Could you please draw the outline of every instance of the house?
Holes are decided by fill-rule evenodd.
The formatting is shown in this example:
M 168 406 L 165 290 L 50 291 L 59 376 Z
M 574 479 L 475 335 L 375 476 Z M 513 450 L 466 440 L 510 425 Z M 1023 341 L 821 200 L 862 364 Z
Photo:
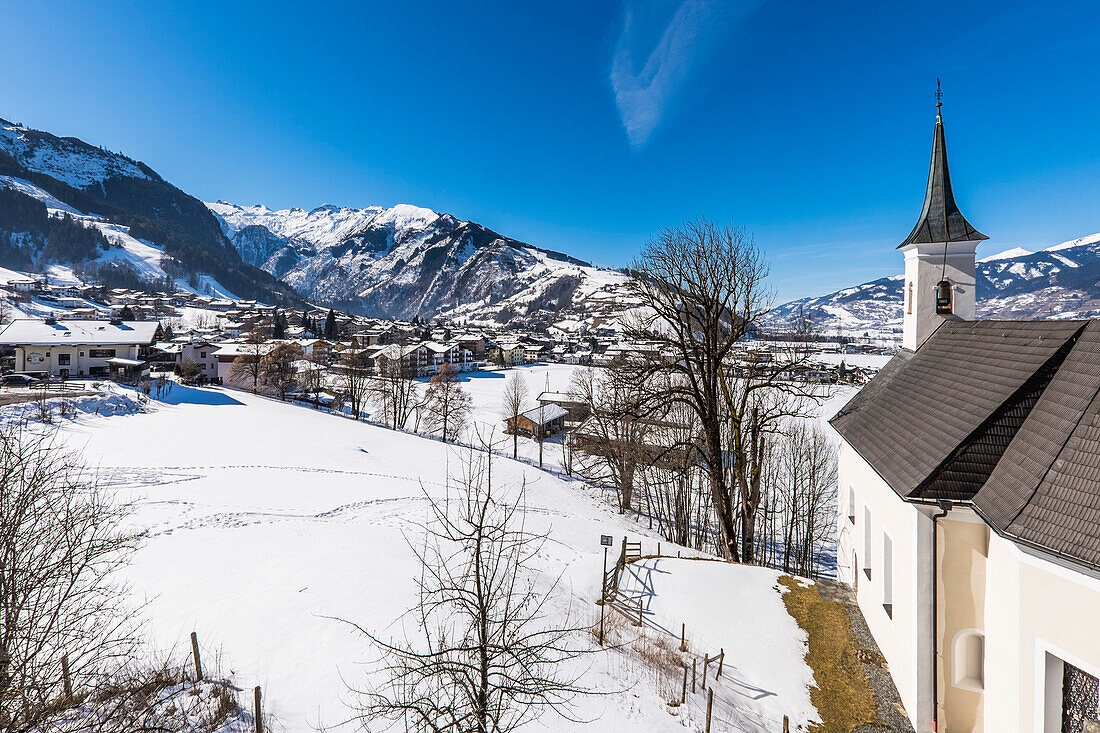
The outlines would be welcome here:
M 578 399 L 568 393 L 545 391 L 538 396 L 537 400 L 540 405 L 558 405 L 567 411 L 566 420 L 576 422 L 584 420 L 588 414 L 588 405 L 583 401 Z
M 502 363 L 506 366 L 513 366 L 526 363 L 526 349 L 523 344 L 514 342 L 501 343 L 498 347 Z
M 1100 730 L 1097 694 L 1100 683 L 1100 372 L 1100 321 L 975 321 L 975 249 L 984 238 L 965 218 L 953 199 L 942 117 L 937 113 L 926 199 L 917 224 L 901 246 L 905 264 L 902 350 L 830 421 L 842 439 L 839 450 L 838 577 L 855 588 L 856 600 L 884 657 L 915 730 L 1009 733 Z
M 567 411 L 563 408 L 556 405 L 546 405 L 530 409 L 513 418 L 507 418 L 506 423 L 507 432 L 525 435 L 533 439 L 541 437 L 548 437 L 563 430 Z
M 216 379 L 221 383 L 227 384 L 231 382 L 230 378 L 234 363 L 239 357 L 242 361 L 254 363 L 276 345 L 273 343 L 221 342 L 212 345 L 217 349 L 212 353 L 217 362 L 217 368 Z
M 139 366 L 145 364 L 152 352 L 152 346 L 161 334 L 159 323 L 155 322 L 80 320 L 60 320 L 49 318 L 44 320 L 34 319 L 16 319 L 0 333 L 0 345 L 13 347 L 15 351 L 15 370 L 19 372 L 44 371 L 57 378 L 83 377 L 108 378 L 112 370 L 111 361 L 117 359 L 129 360 Z M 127 363 L 124 372 L 132 376 L 135 365 Z

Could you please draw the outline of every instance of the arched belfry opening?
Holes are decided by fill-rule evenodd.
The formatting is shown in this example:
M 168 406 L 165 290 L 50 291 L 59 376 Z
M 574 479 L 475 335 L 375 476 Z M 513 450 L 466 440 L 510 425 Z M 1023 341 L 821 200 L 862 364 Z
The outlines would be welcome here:
M 939 281 L 936 286 L 936 311 L 937 315 L 953 315 L 953 290 L 952 285 L 949 280 L 944 279 Z

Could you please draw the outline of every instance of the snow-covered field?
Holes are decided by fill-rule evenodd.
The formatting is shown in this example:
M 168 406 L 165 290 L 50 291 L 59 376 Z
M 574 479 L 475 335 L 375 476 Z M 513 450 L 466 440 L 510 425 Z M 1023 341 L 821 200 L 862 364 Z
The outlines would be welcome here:
M 143 610 L 156 647 L 183 649 L 192 630 L 197 631 L 207 657 L 221 656 L 222 666 L 242 688 L 262 684 L 268 709 L 289 732 L 336 724 L 348 717 L 349 684 L 362 687 L 377 668 L 377 655 L 362 638 L 333 617 L 347 618 L 385 635 L 401 628 L 394 623 L 412 604 L 417 566 L 406 540 L 416 541 L 427 510 L 423 491 L 441 496 L 462 461 L 461 448 L 230 390 L 175 387 L 164 401 L 141 413 L 107 416 L 86 413 L 63 423 L 62 436 L 100 470 L 103 481 L 137 504 L 135 519 L 149 534 L 126 576 L 136 598 L 149 601 Z M 806 701 L 805 641 L 783 610 L 772 572 L 715 563 L 694 563 L 690 569 L 662 559 L 652 608 L 672 623 L 680 616 L 692 630 L 693 644 L 709 650 L 725 647 L 737 679 L 747 685 L 740 711 L 743 731 L 772 731 L 784 713 L 801 723 L 814 716 Z M 522 463 L 499 458 L 493 468 L 495 486 L 527 484 L 527 529 L 548 532 L 550 540 L 528 570 L 542 588 L 562 578 L 554 612 L 583 625 L 593 621 L 602 561 L 600 534 L 646 536 L 631 520 L 618 516 L 596 491 Z M 572 724 L 549 715 L 527 730 L 676 731 L 700 729 L 702 720 L 688 711 L 674 717 L 643 672 L 616 653 L 599 653 L 578 662 L 584 688 L 614 693 L 582 698 L 576 713 L 591 724 Z M 467 383 L 478 402 L 478 419 L 499 422 L 493 377 L 480 376 Z M 532 392 L 545 385 L 545 368 L 552 389 L 565 388 L 568 377 L 560 367 L 529 367 Z M 735 614 L 717 614 L 707 623 L 707 609 L 751 596 L 754 602 Z M 739 624 L 764 631 L 768 638 L 737 642 Z M 578 644 L 592 646 L 590 638 L 578 636 Z
M 493 431 L 494 443 L 510 455 L 512 450 L 512 436 L 503 434 L 504 422 L 500 412 L 507 379 L 513 374 L 520 374 L 528 387 L 528 400 L 525 409 L 538 407 L 538 396 L 545 391 L 568 392 L 573 372 L 583 367 L 559 364 L 530 364 L 499 371 L 486 371 L 463 374 L 463 388 L 472 396 L 473 408 L 470 427 L 467 431 L 467 441 L 476 444 L 477 434 L 486 437 Z M 561 471 L 563 458 L 561 436 L 557 434 L 543 444 L 543 462 L 546 467 Z M 530 439 L 521 437 L 518 444 L 520 457 L 537 462 L 539 453 L 538 443 Z
M 761 567 L 745 567 L 727 563 L 662 557 L 634 562 L 628 568 L 621 587 L 629 596 L 642 600 L 646 614 L 646 622 L 679 634 L 684 623 L 690 643 L 700 653 L 712 656 L 721 650 L 725 653 L 722 677 L 715 680 L 715 719 L 720 725 L 719 730 L 782 730 L 782 715 L 788 715 L 794 730 L 817 718 L 807 690 L 813 683 L 812 671 L 802 662 L 807 635 L 787 613 L 782 600 L 783 589 L 777 582 L 781 572 Z

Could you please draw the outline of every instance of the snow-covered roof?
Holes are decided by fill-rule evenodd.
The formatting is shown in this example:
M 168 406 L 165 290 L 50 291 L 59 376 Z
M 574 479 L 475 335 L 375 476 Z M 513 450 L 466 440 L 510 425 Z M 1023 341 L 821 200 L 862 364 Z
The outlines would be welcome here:
M 578 399 L 568 393 L 561 392 L 543 391 L 538 397 L 538 401 L 557 402 L 578 402 Z
M 548 404 L 525 411 L 520 414 L 538 425 L 543 425 L 568 414 L 567 410 L 557 405 L 552 404 Z
M 62 320 L 52 323 L 37 319 L 16 319 L 0 333 L 0 345 L 55 345 L 68 343 L 97 345 L 118 344 L 153 344 L 159 324 L 155 321 L 125 321 L 120 323 L 98 320 Z

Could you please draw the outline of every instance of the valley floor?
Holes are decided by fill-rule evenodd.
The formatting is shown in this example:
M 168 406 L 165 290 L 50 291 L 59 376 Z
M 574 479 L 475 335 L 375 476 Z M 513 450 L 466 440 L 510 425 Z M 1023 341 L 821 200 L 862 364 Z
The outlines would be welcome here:
M 158 648 L 185 651 L 189 633 L 196 630 L 207 658 L 220 657 L 220 665 L 243 689 L 262 684 L 268 710 L 285 730 L 303 732 L 344 722 L 355 699 L 348 686 L 363 688 L 376 673 L 378 654 L 341 617 L 386 636 L 401 632 L 400 616 L 410 609 L 418 567 L 408 542 L 419 542 L 427 505 L 424 492 L 441 497 L 462 464 L 463 449 L 240 392 L 175 386 L 162 402 L 139 414 L 104 416 L 85 412 L 62 423 L 61 434 L 121 497 L 136 502 L 135 520 L 148 536 L 125 576 L 137 601 L 143 599 L 149 631 Z M 752 693 L 723 716 L 728 730 L 773 731 L 784 713 L 792 716 L 792 731 L 816 718 L 806 688 L 812 674 L 804 661 L 805 635 L 784 611 L 774 572 L 715 563 L 696 563 L 689 575 L 671 559 L 652 566 L 653 611 L 673 625 L 682 616 L 702 649 L 726 648 L 728 674 Z M 527 529 L 550 533 L 531 575 L 542 588 L 561 578 L 554 614 L 582 626 L 595 621 L 602 556 L 600 534 L 657 540 L 615 513 L 598 490 L 502 457 L 493 464 L 494 486 L 526 484 Z M 576 715 L 590 724 L 573 724 L 549 715 L 524 730 L 659 731 L 702 730 L 698 714 L 673 715 L 640 661 L 617 651 L 586 656 L 576 669 L 585 688 L 608 693 L 579 699 Z M 483 422 L 497 409 L 485 375 L 470 382 Z M 562 375 L 551 369 L 551 389 L 563 389 Z M 581 634 L 577 643 L 596 649 L 592 637 Z M 724 609 L 742 603 L 736 619 Z M 546 385 L 532 384 L 532 398 Z

